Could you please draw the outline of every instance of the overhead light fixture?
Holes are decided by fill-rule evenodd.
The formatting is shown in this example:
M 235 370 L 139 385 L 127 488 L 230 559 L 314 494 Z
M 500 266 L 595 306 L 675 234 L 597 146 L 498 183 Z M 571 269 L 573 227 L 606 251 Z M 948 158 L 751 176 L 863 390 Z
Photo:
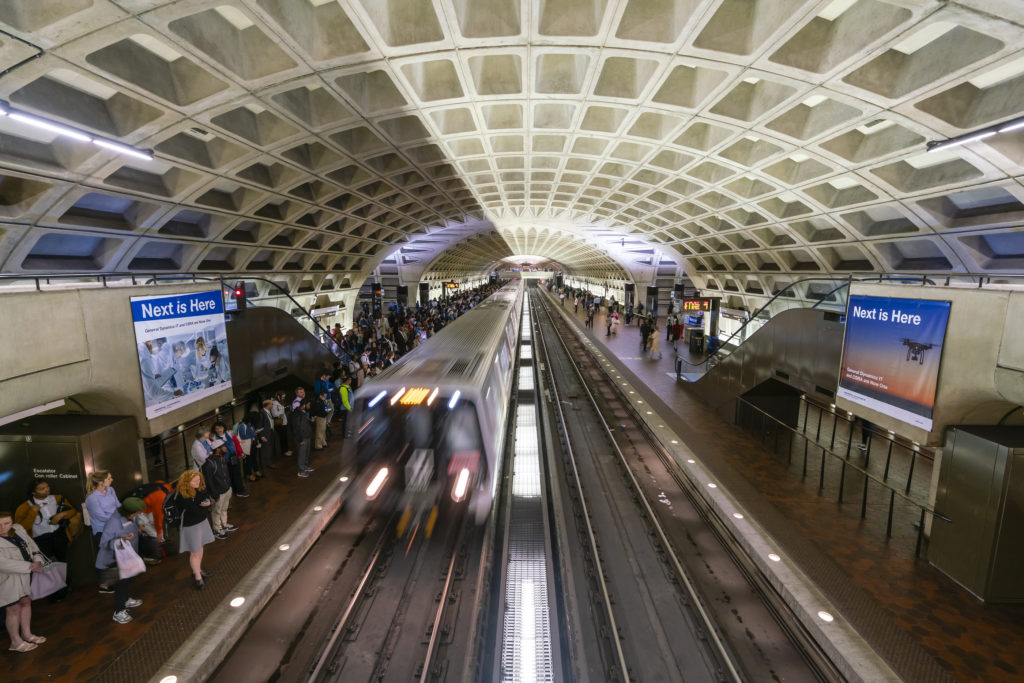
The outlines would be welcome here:
M 7 115 L 12 119 L 28 125 L 80 141 L 85 142 L 93 141 L 90 137 L 71 128 L 47 121 L 34 116 L 17 112 L 11 112 Z
M 12 109 L 6 101 L 0 101 L 0 116 L 7 116 L 11 119 L 30 126 L 81 142 L 90 143 L 130 156 L 149 161 L 153 161 L 153 153 L 148 150 L 142 150 L 117 142 L 94 137 L 84 131 L 32 114 Z
M 927 152 L 935 152 L 971 143 L 997 135 L 1017 130 L 1024 129 L 1024 116 L 1020 116 L 1013 119 L 1001 122 L 976 131 L 940 141 L 930 141 L 926 143 Z
M 92 142 L 96 145 L 147 161 L 152 161 L 153 157 L 151 153 L 139 150 L 122 144 L 100 139 L 93 139 Z

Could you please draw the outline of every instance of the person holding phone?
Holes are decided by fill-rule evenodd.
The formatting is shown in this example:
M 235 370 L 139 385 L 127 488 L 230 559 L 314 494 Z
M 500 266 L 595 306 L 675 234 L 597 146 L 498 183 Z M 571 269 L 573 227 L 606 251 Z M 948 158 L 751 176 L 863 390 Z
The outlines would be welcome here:
M 182 516 L 179 537 L 179 553 L 189 552 L 189 562 L 194 581 L 194 587 L 198 590 L 205 588 L 204 578 L 209 574 L 202 570 L 203 547 L 215 540 L 209 521 L 210 509 L 213 503 L 212 497 L 208 493 L 204 476 L 198 470 L 187 470 L 177 479 L 175 505 L 182 511 Z

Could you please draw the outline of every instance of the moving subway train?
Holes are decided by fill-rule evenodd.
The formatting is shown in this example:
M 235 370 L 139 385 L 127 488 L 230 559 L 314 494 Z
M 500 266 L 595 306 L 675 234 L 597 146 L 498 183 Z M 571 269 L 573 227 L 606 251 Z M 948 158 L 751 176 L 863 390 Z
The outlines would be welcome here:
M 447 495 L 455 504 L 467 504 L 479 524 L 488 517 L 500 474 L 523 297 L 523 281 L 517 280 L 499 290 L 443 329 L 427 343 L 360 388 L 348 421 L 350 436 L 345 445 L 346 462 L 354 458 L 360 468 L 347 504 L 355 511 L 374 501 L 384 509 L 403 510 L 398 530 L 402 534 L 409 523 L 425 520 L 427 533 L 431 531 L 438 512 L 438 503 Z

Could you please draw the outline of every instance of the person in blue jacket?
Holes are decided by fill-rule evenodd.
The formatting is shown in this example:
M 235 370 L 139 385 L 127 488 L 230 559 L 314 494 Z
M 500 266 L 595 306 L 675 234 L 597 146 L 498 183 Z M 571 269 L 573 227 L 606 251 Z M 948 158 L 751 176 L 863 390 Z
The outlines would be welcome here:
M 147 508 L 145 502 L 141 498 L 128 497 L 106 522 L 99 544 L 95 565 L 99 571 L 110 570 L 117 571 L 115 548 L 118 543 L 129 544 L 138 553 L 139 530 L 133 518 Z M 113 620 L 121 624 L 129 623 L 134 618 L 128 613 L 128 609 L 140 606 L 143 600 L 130 597 L 131 577 L 125 578 L 119 577 L 113 585 L 115 600 L 115 608 Z

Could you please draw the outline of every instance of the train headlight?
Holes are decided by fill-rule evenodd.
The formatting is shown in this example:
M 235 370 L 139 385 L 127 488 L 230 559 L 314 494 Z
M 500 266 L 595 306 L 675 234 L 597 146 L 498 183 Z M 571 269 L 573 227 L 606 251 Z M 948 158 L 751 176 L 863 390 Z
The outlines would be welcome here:
M 368 500 L 372 500 L 376 498 L 389 476 L 389 469 L 383 466 L 378 472 L 371 481 L 366 490 L 366 495 Z
M 465 499 L 469 487 L 470 471 L 467 467 L 460 470 L 451 494 L 453 501 L 460 502 Z

